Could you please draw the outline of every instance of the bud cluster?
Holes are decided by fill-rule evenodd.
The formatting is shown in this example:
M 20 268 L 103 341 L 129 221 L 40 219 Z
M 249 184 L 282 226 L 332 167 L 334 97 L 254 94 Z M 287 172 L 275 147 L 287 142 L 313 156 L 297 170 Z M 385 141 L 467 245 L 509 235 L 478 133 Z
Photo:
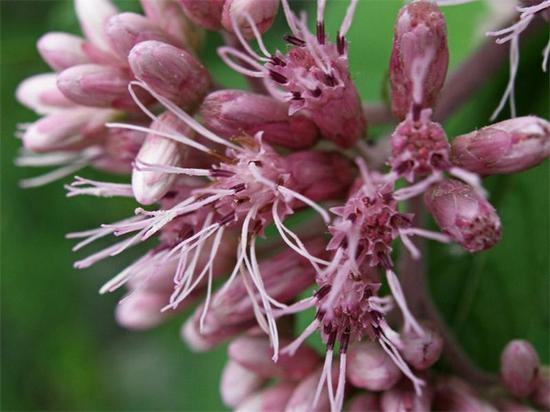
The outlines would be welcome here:
M 534 116 L 509 119 L 448 140 L 444 127 L 432 115 L 444 83 L 449 57 L 445 19 L 435 1 L 419 0 L 404 5 L 397 17 L 389 66 L 391 109 L 398 122 L 389 138 L 390 154 L 383 169 L 376 170 L 357 154 L 367 133 L 367 117 L 349 69 L 347 36 L 358 0 L 352 0 L 333 43 L 324 28 L 325 0 L 317 0 L 316 33 L 310 32 L 304 15 L 295 16 L 287 0 L 280 1 L 289 29 L 286 51 L 269 52 L 261 35 L 270 27 L 279 9 L 279 0 L 140 0 L 145 15 L 119 12 L 109 0 L 74 0 L 84 38 L 64 33 L 48 33 L 38 41 L 39 52 L 54 72 L 25 79 L 16 91 L 19 101 L 43 117 L 21 131 L 25 152 L 18 160 L 21 165 L 60 166 L 56 171 L 24 182 L 27 187 L 44 184 L 89 165 L 128 176 L 128 183 L 99 182 L 78 177 L 67 186 L 68 196 L 130 197 L 139 205 L 132 217 L 95 229 L 67 235 L 79 240 L 76 251 L 105 236 L 118 239 L 110 246 L 74 263 L 82 269 L 147 241 L 151 248 L 103 286 L 101 293 L 125 287 L 128 293 L 116 309 L 117 322 L 131 329 L 148 329 L 192 306 L 194 311 L 182 328 L 182 337 L 194 350 L 205 351 L 229 341 L 228 358 L 220 386 L 223 402 L 238 410 L 342 410 L 346 403 L 349 410 L 492 410 L 493 406 L 513 402 L 508 394 L 491 400 L 463 379 L 430 371 L 446 347 L 441 326 L 407 301 L 410 285 L 401 284 L 399 271 L 408 269 L 394 265 L 393 252 L 421 259 L 418 238 L 456 244 L 472 254 L 494 247 L 502 237 L 501 221 L 481 184 L 480 175 L 515 173 L 536 166 L 550 155 L 550 122 Z M 549 378 L 532 347 L 526 341 L 512 341 L 501 357 L 501 385 L 511 395 L 547 407 Z M 248 80 L 254 90 L 216 89 L 216 82 L 198 56 L 203 30 L 221 31 L 227 44 L 217 50 L 222 60 Z M 422 201 L 440 230 L 434 231 L 419 227 L 418 211 L 406 213 L 411 202 Z M 295 337 L 292 326 L 296 314 L 313 309 L 309 325 Z M 307 208 L 315 213 L 304 225 L 291 226 L 288 217 Z M 322 356 L 306 343 L 306 338 L 318 332 L 326 349 Z

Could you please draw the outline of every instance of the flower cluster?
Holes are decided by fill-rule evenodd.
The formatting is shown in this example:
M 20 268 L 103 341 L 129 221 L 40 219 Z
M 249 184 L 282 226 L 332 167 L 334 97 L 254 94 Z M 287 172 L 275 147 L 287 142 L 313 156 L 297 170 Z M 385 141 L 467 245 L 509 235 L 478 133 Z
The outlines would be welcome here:
M 512 118 L 448 140 L 445 130 L 433 115 L 445 81 L 449 56 L 445 19 L 435 1 L 419 0 L 406 4 L 397 15 L 389 69 L 391 108 L 397 124 L 387 140 L 391 152 L 372 164 L 362 156 L 369 118 L 350 73 L 346 38 L 358 0 L 352 0 L 333 42 L 324 27 L 325 0 L 317 1 L 315 33 L 310 32 L 305 14 L 296 15 L 286 0 L 280 2 L 289 30 L 286 50 L 268 51 L 262 36 L 278 13 L 279 0 L 141 0 L 145 15 L 119 12 L 108 0 L 74 0 L 85 39 L 64 33 L 48 33 L 37 42 L 40 54 L 55 72 L 23 80 L 17 92 L 18 100 L 44 117 L 20 130 L 24 148 L 19 164 L 35 166 L 60 166 L 57 170 L 22 183 L 26 186 L 42 185 L 88 166 L 132 176 L 126 184 L 95 181 L 79 177 L 66 187 L 70 196 L 131 197 L 140 205 L 131 218 L 67 236 L 80 240 L 75 251 L 109 235 L 118 239 L 114 244 L 75 263 L 81 269 L 147 241 L 152 247 L 103 286 L 102 293 L 125 287 L 128 291 L 115 312 L 119 324 L 134 329 L 150 328 L 190 306 L 197 307 L 182 329 L 183 340 L 200 352 L 231 340 L 220 390 L 225 404 L 238 410 L 344 410 L 441 410 L 489 410 L 513 403 L 512 396 L 531 399 L 534 404 L 548 408 L 549 375 L 540 368 L 537 354 L 526 341 L 512 341 L 502 353 L 502 395 L 485 398 L 461 378 L 428 371 L 446 347 L 441 328 L 407 302 L 409 291 L 400 283 L 400 266 L 394 263 L 394 248 L 418 261 L 423 239 L 456 244 L 472 254 L 497 245 L 503 232 L 499 216 L 488 200 L 479 176 L 513 173 L 536 166 L 550 155 L 550 122 L 534 116 Z M 203 30 L 222 31 L 226 44 L 217 50 L 222 60 L 248 80 L 252 91 L 219 89 L 197 54 Z M 546 1 L 520 9 L 525 24 L 550 5 Z M 307 208 L 316 215 L 293 228 L 286 218 Z M 309 325 L 295 336 L 291 326 L 297 314 L 307 315 L 312 312 Z M 323 357 L 305 340 L 318 332 L 326 349 Z M 431 214 L 440 231 L 422 228 L 424 212 Z M 276 234 L 265 238 L 272 227 Z

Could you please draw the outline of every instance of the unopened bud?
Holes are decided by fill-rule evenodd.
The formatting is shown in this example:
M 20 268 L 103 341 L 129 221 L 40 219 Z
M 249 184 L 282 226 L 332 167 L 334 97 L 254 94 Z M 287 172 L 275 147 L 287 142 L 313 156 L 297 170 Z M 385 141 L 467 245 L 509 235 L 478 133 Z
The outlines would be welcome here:
M 540 362 L 537 353 L 529 342 L 522 340 L 513 340 L 507 344 L 501 355 L 501 370 L 500 370 L 502 382 L 509 392 L 518 397 L 526 397 L 535 390 L 538 378 Z
M 288 104 L 275 99 L 271 97 L 238 90 L 221 90 L 212 93 L 207 96 L 201 106 L 200 111 L 206 126 L 211 130 L 221 136 L 228 138 L 239 136 L 245 133 L 253 137 L 257 132 L 263 131 L 262 139 L 271 144 L 276 144 L 293 149 L 302 149 L 312 146 L 318 139 L 318 130 L 315 124 L 308 117 L 297 114 L 291 117 L 288 114 Z
M 501 238 L 501 227 L 500 220 L 495 210 L 489 202 L 484 198 L 472 187 L 455 179 L 441 181 L 434 184 L 425 192 L 424 201 L 427 208 L 434 218 L 440 229 L 468 251 L 473 252 L 484 250 L 494 246 Z
M 276 411 L 284 411 L 287 403 L 295 388 L 295 385 L 288 383 L 279 383 L 279 384 L 264 390 L 250 397 L 243 402 L 239 404 L 235 410 L 238 412 L 257 412 L 261 411 L 265 412 Z
M 346 409 L 349 412 L 373 412 L 380 411 L 380 405 L 378 395 L 371 393 L 363 393 L 354 397 L 349 403 Z
M 547 365 L 540 368 L 539 378 L 538 378 L 534 392 L 531 395 L 531 399 L 536 406 L 544 410 L 550 410 L 550 369 Z
M 75 0 L 75 10 L 83 32 L 88 40 L 97 48 L 105 53 L 111 51 L 109 40 L 105 30 L 106 21 L 118 12 L 116 8 L 110 0 L 96 0 L 92 1 L 86 0 Z
M 433 391 L 428 387 L 424 387 L 420 395 L 417 394 L 412 386 L 407 382 L 402 382 L 389 390 L 382 393 L 380 403 L 382 412 L 427 412 L 431 411 L 431 404 L 433 397 Z
M 245 38 L 253 38 L 254 34 L 248 16 L 260 33 L 267 31 L 272 24 L 278 10 L 279 0 L 225 0 L 222 13 L 221 20 L 223 26 L 227 31 L 232 32 L 238 30 L 243 34 Z
M 550 124 L 547 120 L 533 116 L 526 116 L 511 119 L 494 124 L 464 135 L 459 136 L 453 140 L 451 147 L 451 160 L 453 164 L 476 173 L 484 175 L 512 173 L 525 170 L 535 166 L 550 156 Z
M 458 378 L 452 377 L 448 378 L 440 378 L 435 389 L 435 398 L 431 409 L 438 411 L 483 412 L 498 412 L 495 408 L 484 400 L 466 383 Z
M 445 20 L 435 2 L 426 0 L 410 2 L 400 10 L 395 24 L 393 46 L 390 61 L 390 75 L 392 110 L 395 116 L 401 121 L 415 104 L 416 109 L 433 107 L 438 94 L 444 83 L 448 64 L 448 50 Z
M 300 412 L 304 412 L 308 411 L 313 412 L 324 412 L 330 410 L 330 402 L 326 385 L 322 389 L 321 394 L 316 405 L 313 406 L 314 397 L 321 375 L 321 371 L 317 371 L 312 373 L 298 384 L 287 403 L 285 411 Z M 337 383 L 333 378 L 333 384 Z M 335 370 L 333 366 L 333 371 Z
M 51 114 L 75 105 L 75 103 L 66 98 L 64 94 L 60 92 L 57 86 L 57 75 L 53 73 L 47 73 L 29 77 L 19 84 L 16 91 L 16 97 L 19 102 L 25 106 L 33 110 L 38 114 Z
M 101 142 L 103 151 L 103 155 L 92 161 L 95 168 L 113 173 L 128 174 L 132 172 L 132 167 L 135 159 L 144 141 L 146 134 L 140 131 L 120 128 L 110 128 L 106 130 L 105 137 Z M 152 275 L 149 271 L 147 275 Z
M 207 70 L 188 52 L 168 44 L 152 40 L 139 43 L 131 50 L 128 60 L 131 68 L 136 77 L 145 83 L 158 94 L 186 110 L 192 109 L 201 102 L 210 86 L 210 80 Z
M 166 194 L 177 175 L 173 173 L 160 171 L 140 170 L 149 166 L 161 167 L 164 166 L 170 167 L 179 165 L 181 160 L 180 144 L 174 140 L 154 134 L 157 132 L 170 132 L 174 130 L 173 125 L 177 123 L 177 120 L 171 112 L 165 112 L 152 122 L 150 128 L 152 131 L 146 138 L 136 158 L 136 166 L 132 174 L 132 187 L 136 200 L 142 204 L 149 205 L 156 202 Z
M 127 71 L 117 68 L 104 65 L 90 64 L 85 64 L 72 67 L 60 73 L 57 80 L 57 84 L 62 93 L 68 98 L 76 103 L 86 106 L 122 108 L 133 107 L 134 103 L 131 98 L 128 91 L 128 85 L 131 79 Z
M 203 0 L 199 1 L 195 0 L 178 0 L 186 15 L 195 23 L 200 26 L 210 30 L 218 30 L 222 27 L 221 25 L 222 11 L 225 0 Z
M 140 2 L 147 18 L 152 21 L 173 37 L 188 50 L 193 51 L 198 51 L 202 43 L 204 36 L 204 32 L 187 18 L 179 4 L 173 0 L 141 0 Z
M 273 349 L 271 348 L 269 340 L 265 337 L 255 337 L 245 336 L 236 339 L 229 345 L 228 352 L 230 358 L 250 370 L 262 377 L 269 378 L 278 377 L 284 380 L 290 380 L 297 381 L 303 379 L 317 368 L 320 363 L 319 357 L 314 349 L 302 344 L 292 356 L 281 352 L 276 363 L 272 360 Z M 280 346 L 285 346 L 284 341 Z
M 389 389 L 395 385 L 401 376 L 401 372 L 399 368 L 385 351 L 376 342 L 363 342 L 351 347 L 348 353 L 348 362 L 346 375 L 351 384 L 357 387 L 375 391 L 384 391 Z
M 332 199 L 342 196 L 346 193 L 353 182 L 355 174 L 354 169 L 348 159 L 336 152 L 301 151 L 290 154 L 285 159 L 287 164 L 287 168 L 292 178 L 293 183 L 292 187 L 300 193 L 313 200 L 318 201 Z
M 224 404 L 232 408 L 236 407 L 261 387 L 264 382 L 264 379 L 233 361 L 229 360 L 226 364 L 222 373 L 220 385 L 220 391 Z
M 177 45 L 177 41 L 168 35 L 158 26 L 142 15 L 127 12 L 115 15 L 109 19 L 106 25 L 106 31 L 111 43 L 113 49 L 118 54 L 120 58 L 126 60 L 131 49 L 138 43 L 149 40 L 156 40 Z
M 30 125 L 23 135 L 23 142 L 26 149 L 37 152 L 45 152 L 68 149 L 78 147 L 85 144 L 85 140 L 101 136 L 105 131 L 104 123 L 110 120 L 113 116 L 114 112 L 110 110 L 98 110 L 78 107 L 80 108 L 69 109 L 49 115 Z
M 77 36 L 71 34 L 59 32 L 51 32 L 42 36 L 37 43 L 37 48 L 41 56 L 48 65 L 55 71 L 61 71 L 73 66 L 83 64 L 89 63 L 89 59 L 84 50 L 85 40 Z
M 427 326 L 423 326 L 424 335 L 419 335 L 413 330 L 404 331 L 401 335 L 403 346 L 401 350 L 403 357 L 410 365 L 419 370 L 425 370 L 435 363 L 440 357 L 443 347 L 443 341 L 440 335 L 434 330 Z

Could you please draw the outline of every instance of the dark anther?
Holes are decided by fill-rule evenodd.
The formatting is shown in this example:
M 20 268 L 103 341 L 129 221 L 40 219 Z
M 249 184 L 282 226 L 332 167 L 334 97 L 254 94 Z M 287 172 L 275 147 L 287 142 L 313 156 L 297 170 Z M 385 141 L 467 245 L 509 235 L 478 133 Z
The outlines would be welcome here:
M 286 66 L 286 62 L 278 56 L 272 55 L 270 58 L 270 60 L 273 65 Z
M 233 212 L 231 212 L 221 217 L 219 221 L 219 222 L 221 225 L 225 225 L 235 220 L 235 213 Z
M 337 50 L 340 55 L 344 55 L 346 50 L 346 41 L 344 36 L 341 36 L 338 32 L 337 35 Z
M 293 92 L 292 93 L 292 99 L 295 100 L 302 100 L 302 97 L 300 92 L 295 92 L 297 91 Z
M 387 192 L 383 194 L 382 198 L 385 203 L 390 203 L 394 200 L 393 195 L 391 192 Z
M 324 317 L 326 312 L 324 310 L 318 309 L 320 310 L 317 310 L 315 317 L 318 321 L 321 321 Z
M 317 88 L 315 89 L 311 91 L 310 91 L 312 96 L 317 98 L 318 97 L 321 95 L 321 89 L 319 88 Z
M 422 106 L 416 103 L 413 103 L 412 106 L 412 117 L 414 122 L 418 122 L 420 119 L 420 115 L 422 108 Z
M 327 344 L 326 342 L 327 349 L 332 350 L 334 347 L 335 342 L 337 334 L 337 331 L 332 331 L 328 334 Z M 326 333 L 326 329 L 325 327 L 325 331 Z M 331 329 L 332 330 L 332 326 Z
M 412 219 L 409 216 L 399 213 L 392 215 L 389 220 L 390 225 L 395 229 L 399 229 L 406 228 L 410 227 L 412 223 Z
M 401 162 L 396 168 L 396 172 L 401 175 L 405 174 L 409 171 L 414 167 L 414 162 L 411 160 L 406 160 L 408 161 Z
M 236 193 L 240 192 L 246 189 L 246 185 L 244 183 L 240 183 L 231 187 L 230 189 L 234 190 L 235 194 Z
M 285 34 L 284 39 L 286 42 L 295 46 L 302 47 L 305 45 L 305 41 L 297 37 L 290 35 L 286 35 Z
M 380 251 L 377 253 L 377 257 L 380 262 L 382 266 L 385 270 L 390 270 L 392 266 L 391 262 L 386 252 L 384 251 Z
M 210 172 L 210 176 L 219 178 L 220 177 L 230 177 L 234 176 L 234 172 L 228 170 L 222 169 L 211 169 Z
M 441 170 L 445 170 L 451 166 L 447 160 L 445 159 L 443 155 L 439 154 L 436 153 L 431 156 L 430 161 L 431 165 L 435 168 Z
M 324 24 L 322 21 L 318 21 L 317 24 L 316 28 L 317 30 L 317 39 L 319 44 L 324 44 L 325 42 L 325 31 Z
M 253 164 L 259 167 L 263 167 L 263 163 L 259 160 L 252 160 L 247 163 L 249 164 Z
M 352 222 L 354 222 L 355 221 L 357 217 L 356 213 L 350 213 L 347 217 L 347 219 L 351 221 Z
M 346 328 L 344 332 L 342 334 L 340 340 L 340 353 L 343 354 L 347 352 L 347 350 L 350 338 L 350 329 L 348 328 Z
M 335 77 L 331 74 L 325 76 L 325 82 L 328 86 L 332 87 L 336 85 L 337 83 Z
M 173 199 L 177 194 L 177 192 L 172 190 L 173 191 L 168 191 L 164 196 L 165 199 Z
M 288 81 L 288 79 L 283 75 L 279 73 L 272 70 L 269 73 L 271 78 L 275 81 L 282 84 L 286 84 Z
M 331 289 L 331 285 L 327 285 L 329 284 L 322 286 L 319 290 L 314 293 L 314 297 L 316 297 L 319 301 L 329 293 Z

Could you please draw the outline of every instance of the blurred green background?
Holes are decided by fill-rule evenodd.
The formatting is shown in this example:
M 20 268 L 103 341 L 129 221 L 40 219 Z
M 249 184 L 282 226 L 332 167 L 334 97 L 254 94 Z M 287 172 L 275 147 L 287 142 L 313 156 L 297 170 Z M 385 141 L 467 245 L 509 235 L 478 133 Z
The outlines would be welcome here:
M 129 253 L 82 271 L 73 270 L 71 262 L 85 254 L 74 255 L 70 250 L 73 243 L 63 238 L 65 233 L 94 227 L 131 214 L 135 205 L 128 201 L 88 198 L 67 199 L 61 181 L 37 189 L 23 190 L 18 187 L 18 180 L 35 175 L 41 171 L 14 167 L 13 162 L 21 143 L 13 136 L 18 123 L 32 122 L 37 117 L 14 101 L 14 91 L 18 83 L 30 75 L 48 71 L 35 50 L 35 42 L 40 35 L 51 30 L 79 33 L 70 1 L 37 1 L 1 0 L 1 168 L 1 234 L 2 350 L 1 410 L 223 410 L 218 393 L 218 382 L 224 358 L 224 348 L 205 354 L 192 354 L 178 338 L 182 316 L 152 331 L 142 332 L 125 331 L 116 325 L 112 314 L 120 294 L 101 296 L 96 292 L 103 283 L 130 261 Z M 486 183 L 503 222 L 504 240 L 489 252 L 467 256 L 452 248 L 430 245 L 429 262 L 431 288 L 436 302 L 460 340 L 478 364 L 496 371 L 500 351 L 508 340 L 519 337 L 529 339 L 536 347 L 545 363 L 549 357 L 549 214 L 549 168 L 548 162 L 532 170 L 512 176 L 487 178 Z M 393 21 L 401 2 L 361 0 L 349 36 L 352 73 L 364 99 L 370 101 L 380 100 L 391 43 Z M 548 118 L 549 79 L 540 70 L 540 53 L 548 36 L 543 32 L 524 43 L 517 85 L 519 114 L 536 114 Z M 444 9 L 448 20 L 452 68 L 457 65 L 480 41 L 481 25 L 487 24 L 488 18 L 482 3 Z M 503 67 L 478 93 L 445 124 L 449 137 L 483 126 L 498 102 L 507 80 L 507 68 Z M 211 34 L 204 49 L 203 59 L 221 85 L 241 87 L 244 83 L 218 60 L 213 48 L 220 38 Z M 334 34 L 347 7 L 348 1 L 332 1 L 327 7 L 328 32 Z M 283 22 L 280 18 L 275 28 L 267 37 L 267 45 L 282 47 Z M 138 10 L 137 1 L 118 1 L 121 10 Z M 83 175 L 102 178 L 97 172 L 85 171 Z M 303 6 L 312 10 L 312 3 Z

